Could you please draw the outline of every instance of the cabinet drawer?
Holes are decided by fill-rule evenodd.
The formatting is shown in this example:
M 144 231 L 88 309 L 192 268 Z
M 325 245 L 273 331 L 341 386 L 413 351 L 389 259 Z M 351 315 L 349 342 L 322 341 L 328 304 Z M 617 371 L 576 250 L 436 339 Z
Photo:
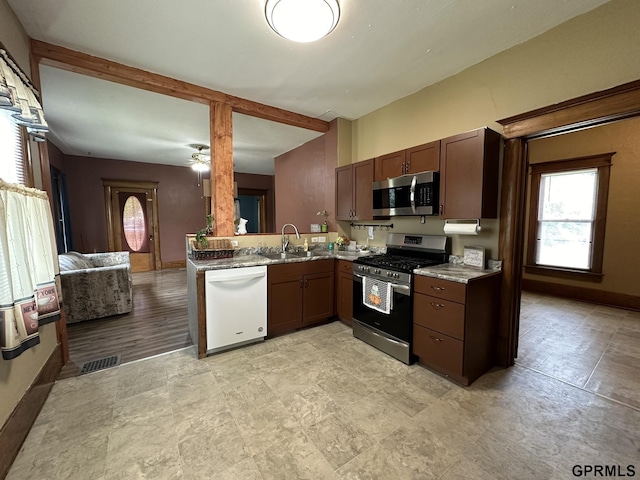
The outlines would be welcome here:
M 424 294 L 460 303 L 465 303 L 466 295 L 466 284 L 455 282 L 419 275 L 415 275 L 415 291 Z
M 351 274 L 353 273 L 353 265 L 351 261 L 345 260 L 339 260 L 337 261 L 338 265 L 338 272 L 346 273 Z
M 455 375 L 462 375 L 463 371 L 463 342 L 419 325 L 414 325 L 413 329 L 414 333 L 414 338 L 413 353 L 419 356 L 421 362 L 438 370 Z
M 414 297 L 414 323 L 458 339 L 463 340 L 464 334 L 465 305 L 417 293 Z

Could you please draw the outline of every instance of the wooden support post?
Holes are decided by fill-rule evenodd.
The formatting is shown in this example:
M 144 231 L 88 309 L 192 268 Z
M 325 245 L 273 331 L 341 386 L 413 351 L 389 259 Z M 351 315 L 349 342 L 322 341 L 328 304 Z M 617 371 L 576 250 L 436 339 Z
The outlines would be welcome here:
M 232 106 L 217 102 L 211 102 L 210 107 L 211 166 L 211 207 L 214 217 L 214 235 L 219 236 L 232 236 L 234 232 L 234 208 L 233 185 L 233 157 L 232 134 Z
M 524 231 L 526 211 L 525 195 L 526 191 L 526 142 L 522 138 L 506 140 L 503 165 L 502 190 L 500 211 L 499 256 L 503 261 L 503 276 L 501 292 L 501 308 L 499 324 L 499 334 L 496 363 L 504 367 L 512 366 L 517 355 L 519 317 L 523 258 Z

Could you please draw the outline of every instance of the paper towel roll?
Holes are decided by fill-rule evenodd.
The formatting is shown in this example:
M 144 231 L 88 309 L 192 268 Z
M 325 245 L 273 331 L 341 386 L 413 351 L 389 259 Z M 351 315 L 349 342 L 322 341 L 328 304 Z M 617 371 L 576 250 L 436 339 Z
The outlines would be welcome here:
M 477 235 L 480 230 L 481 232 L 481 226 L 476 223 L 450 223 L 446 222 L 444 226 L 444 234 L 461 235 Z

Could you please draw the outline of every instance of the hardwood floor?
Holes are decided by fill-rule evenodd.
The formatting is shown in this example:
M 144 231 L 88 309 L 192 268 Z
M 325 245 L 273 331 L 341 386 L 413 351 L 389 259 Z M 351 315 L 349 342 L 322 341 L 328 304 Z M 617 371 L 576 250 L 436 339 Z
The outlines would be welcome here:
M 187 304 L 187 287 L 186 268 L 133 273 L 133 295 L 134 305 L 132 313 L 68 325 L 70 361 L 62 370 L 59 379 L 76 376 L 85 362 L 114 355 L 121 355 L 121 363 L 125 363 L 193 345 L 188 333 Z

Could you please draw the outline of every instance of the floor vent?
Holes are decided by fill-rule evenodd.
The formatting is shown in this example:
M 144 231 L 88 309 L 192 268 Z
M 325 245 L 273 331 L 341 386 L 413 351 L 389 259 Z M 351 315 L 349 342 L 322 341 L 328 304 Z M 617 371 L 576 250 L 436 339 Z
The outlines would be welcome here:
M 110 368 L 116 366 L 120 364 L 120 355 L 116 355 L 86 362 L 83 365 L 80 371 L 80 375 L 95 372 L 104 369 Z

